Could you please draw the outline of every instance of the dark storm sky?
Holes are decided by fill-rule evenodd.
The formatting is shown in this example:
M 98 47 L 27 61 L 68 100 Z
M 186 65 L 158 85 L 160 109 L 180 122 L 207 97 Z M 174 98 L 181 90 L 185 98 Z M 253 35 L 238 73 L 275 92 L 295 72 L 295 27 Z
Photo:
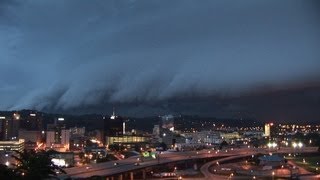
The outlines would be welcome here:
M 59 1 L 45 0 L 0 0 L 0 109 L 7 110 L 29 108 L 52 111 L 64 111 L 99 107 L 96 112 L 109 104 L 126 105 L 128 113 L 132 111 L 130 104 L 146 105 L 151 103 L 162 106 L 164 102 L 173 101 L 178 104 L 183 103 L 209 101 L 200 112 L 226 115 L 230 112 L 248 112 L 258 118 L 317 118 L 319 109 L 320 51 L 320 24 L 319 1 L 291 0 L 240 1 L 188 0 L 115 0 L 111 1 L 95 0 L 86 1 L 78 0 Z

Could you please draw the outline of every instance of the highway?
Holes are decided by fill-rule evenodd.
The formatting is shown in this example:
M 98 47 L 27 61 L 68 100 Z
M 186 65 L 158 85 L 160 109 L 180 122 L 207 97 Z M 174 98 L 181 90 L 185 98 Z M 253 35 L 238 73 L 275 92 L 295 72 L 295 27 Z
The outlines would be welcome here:
M 223 180 L 234 179 L 245 179 L 249 178 L 247 176 L 243 176 L 233 177 L 214 174 L 211 173 L 209 169 L 212 166 L 217 164 L 217 162 L 221 162 L 230 160 L 234 159 L 243 158 L 249 155 L 250 156 L 250 154 L 241 154 L 240 152 L 240 154 L 224 158 L 212 161 L 207 163 L 202 166 L 200 170 L 205 177 L 202 179 L 206 180 L 217 179 Z M 299 180 L 300 179 L 319 179 L 320 177 L 320 175 L 308 174 L 306 175 L 300 176 Z M 317 148 L 315 147 L 311 147 L 309 148 L 304 148 L 303 150 L 299 150 L 299 152 L 308 153 L 317 152 Z M 289 153 L 298 152 L 294 149 L 290 148 L 283 148 L 285 149 L 278 150 L 277 153 Z M 270 152 L 269 149 L 266 149 L 262 151 L 263 153 L 267 153 Z M 251 155 L 255 155 L 262 152 L 261 151 L 257 152 L 258 151 L 254 152 Z
M 112 161 L 96 164 L 92 164 L 81 167 L 77 167 L 69 168 L 65 169 L 68 177 L 77 178 L 85 178 L 93 176 L 108 176 L 121 173 L 128 172 L 160 164 L 190 159 L 194 159 L 214 157 L 218 157 L 233 156 L 253 154 L 260 153 L 267 153 L 270 151 L 267 149 L 245 148 L 241 148 L 239 149 L 237 148 L 232 150 L 230 149 L 226 151 L 224 149 L 223 151 L 209 150 L 183 152 L 171 152 L 160 154 L 160 160 L 156 159 L 151 160 L 147 160 L 143 162 L 140 162 L 139 166 L 134 165 L 137 161 L 138 156 L 122 160 Z M 291 148 L 283 148 L 279 150 L 278 149 L 277 153 L 292 153 L 296 151 Z M 316 151 L 316 148 L 307 148 L 307 147 L 300 150 L 299 152 L 312 152 Z M 115 161 L 118 165 L 114 165 Z M 62 179 L 63 175 L 60 176 Z
M 226 179 L 226 180 L 231 178 L 227 176 L 218 175 L 216 174 L 212 174 L 209 169 L 211 166 L 217 164 L 217 162 L 219 162 L 235 159 L 244 157 L 249 156 L 251 155 L 246 154 L 244 155 L 237 155 L 224 158 L 217 160 L 212 161 L 207 163 L 202 166 L 200 170 L 205 177 L 206 178 L 202 178 L 206 180 L 217 179 L 222 180 Z M 244 177 L 245 180 L 248 177 Z

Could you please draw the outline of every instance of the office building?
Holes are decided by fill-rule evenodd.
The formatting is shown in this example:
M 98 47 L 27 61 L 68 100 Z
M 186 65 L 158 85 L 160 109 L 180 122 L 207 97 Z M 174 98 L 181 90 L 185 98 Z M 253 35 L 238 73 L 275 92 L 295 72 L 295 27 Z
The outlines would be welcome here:
M 65 128 L 64 122 L 64 118 L 57 118 L 54 124 L 48 124 L 46 134 L 46 148 L 49 149 L 53 149 L 57 151 L 62 152 L 69 151 L 70 147 L 70 130 Z
M 18 139 L 18 133 L 20 122 L 20 115 L 17 113 L 13 113 L 12 115 L 2 116 L 0 116 L 0 122 L 1 126 L 0 133 L 0 139 L 3 140 L 14 140 Z
M 30 150 L 40 148 L 38 147 L 44 148 L 44 143 L 45 133 L 43 130 L 42 132 L 38 131 L 30 131 L 22 129 L 20 129 L 19 132 L 19 139 L 24 139 L 25 141 L 25 148 L 26 150 Z
M 153 135 L 156 137 L 159 137 L 160 135 L 160 126 L 158 125 L 154 125 L 153 131 Z
M 125 126 L 124 119 L 122 117 L 118 116 L 115 115 L 115 112 L 113 112 L 112 116 L 109 118 L 105 118 L 104 116 L 104 130 L 105 136 L 116 136 L 123 135 L 125 130 Z
M 170 115 L 164 115 L 166 116 L 161 116 L 162 127 L 163 129 L 167 129 L 173 132 L 174 130 L 174 116 Z
M 42 131 L 43 129 L 43 115 L 40 113 L 32 111 L 26 111 L 21 118 L 20 125 L 20 129 L 22 129 L 30 131 Z
M 264 133 L 265 137 L 270 137 L 271 133 L 271 126 L 274 124 L 270 123 L 266 123 L 264 129 Z
M 20 140 L 12 141 L 0 141 L 0 152 L 3 151 L 18 151 L 22 152 L 24 149 L 24 145 L 25 141 L 22 139 L 18 139 Z
M 85 133 L 85 127 L 72 127 L 74 128 L 70 128 L 70 133 L 71 137 L 84 137 Z

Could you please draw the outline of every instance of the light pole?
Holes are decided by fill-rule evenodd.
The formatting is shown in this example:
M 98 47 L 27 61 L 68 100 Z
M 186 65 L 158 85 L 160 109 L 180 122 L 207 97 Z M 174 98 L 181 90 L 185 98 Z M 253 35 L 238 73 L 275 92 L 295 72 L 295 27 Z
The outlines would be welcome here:
M 272 180 L 274 180 L 274 178 L 275 172 L 273 170 L 272 175 Z
M 232 179 L 232 178 L 234 175 L 232 172 L 229 177 L 228 178 L 228 179 Z
M 8 166 L 9 166 L 8 156 L 7 152 L 5 155 L 6 159 L 6 161 L 5 165 Z

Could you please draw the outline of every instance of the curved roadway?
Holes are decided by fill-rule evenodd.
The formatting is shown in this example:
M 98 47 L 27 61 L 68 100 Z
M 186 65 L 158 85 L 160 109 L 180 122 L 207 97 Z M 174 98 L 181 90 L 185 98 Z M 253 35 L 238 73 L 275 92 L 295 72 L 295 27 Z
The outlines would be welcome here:
M 91 164 L 87 166 L 69 168 L 65 169 L 68 174 L 59 176 L 62 178 L 66 176 L 74 178 L 87 178 L 93 176 L 109 176 L 122 173 L 128 172 L 153 166 L 160 164 L 162 164 L 190 159 L 196 159 L 214 157 L 237 156 L 241 155 L 245 156 L 246 155 L 250 155 L 258 153 L 264 153 L 269 152 L 264 149 L 242 148 L 237 149 L 225 151 L 203 150 L 198 152 L 194 151 L 186 152 L 177 152 L 165 153 L 160 155 L 160 161 L 157 159 L 147 160 L 140 163 L 140 166 L 135 166 L 138 156 L 122 160 L 112 161 L 103 163 L 95 164 Z M 292 148 L 286 148 L 288 149 L 283 149 L 277 152 L 284 153 L 290 153 L 294 152 Z M 315 148 L 312 149 L 308 148 L 304 148 L 303 151 L 306 152 L 312 151 L 313 152 L 317 149 Z M 118 164 L 116 167 L 113 162 L 117 162 Z
M 209 162 L 203 165 L 200 170 L 205 177 L 204 178 L 204 179 L 209 180 L 213 179 L 226 180 L 231 179 L 230 176 L 227 176 L 212 174 L 209 169 L 212 166 L 217 164 L 217 162 L 221 162 L 234 159 L 243 158 L 248 156 L 255 155 L 259 153 L 267 153 L 270 151 L 266 150 L 262 150 L 264 151 L 252 152 L 254 153 L 240 154 L 236 155 L 220 159 Z M 300 179 L 320 179 L 320 175 L 308 174 L 310 175 L 305 175 L 300 177 Z M 298 151 L 301 152 L 308 153 L 317 152 L 317 148 L 313 147 L 309 147 L 311 148 L 304 148 L 304 150 L 302 151 Z M 281 150 L 276 151 L 278 152 L 276 153 L 291 153 L 295 152 L 295 150 L 291 148 L 285 148 Z M 236 179 L 246 179 L 249 178 L 245 176 L 241 177 L 237 176 Z M 231 178 L 234 179 L 236 178 Z

